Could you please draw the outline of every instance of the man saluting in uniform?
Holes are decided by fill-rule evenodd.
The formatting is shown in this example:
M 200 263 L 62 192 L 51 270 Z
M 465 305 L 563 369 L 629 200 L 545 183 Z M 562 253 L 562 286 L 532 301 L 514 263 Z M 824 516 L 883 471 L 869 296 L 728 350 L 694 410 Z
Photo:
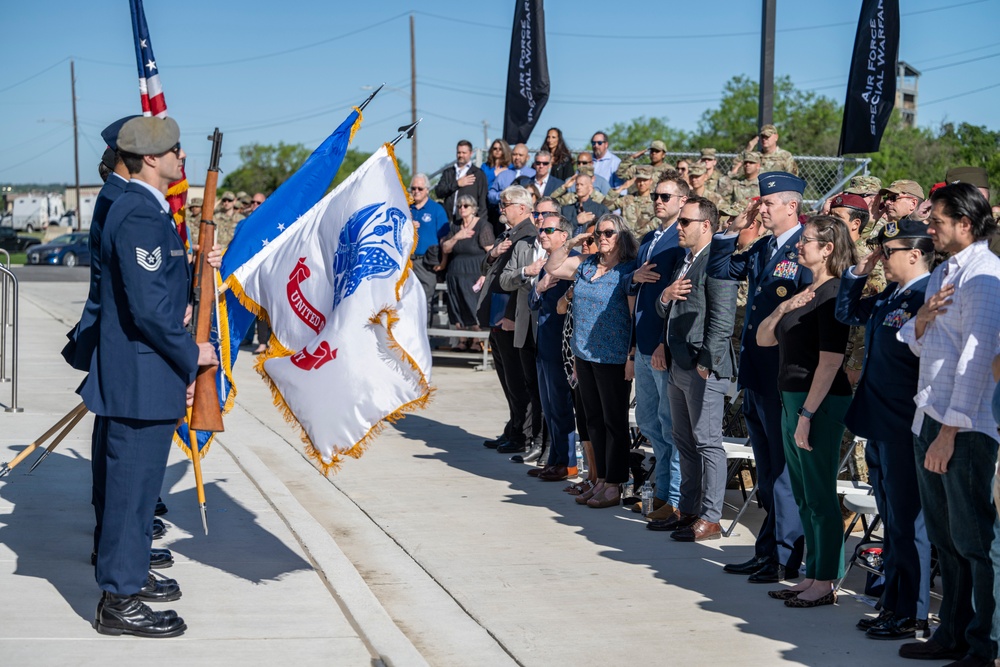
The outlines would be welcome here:
M 181 178 L 184 154 L 179 142 L 179 128 L 172 118 L 137 117 L 123 124 L 118 136 L 118 150 L 132 179 L 109 211 L 102 234 L 100 300 L 102 305 L 96 363 L 80 391 L 88 409 L 107 420 L 105 505 L 95 574 L 103 593 L 93 626 L 102 634 L 168 637 L 181 635 L 187 626 L 173 611 L 153 612 L 143 600 L 176 600 L 181 594 L 175 581 L 150 581 L 148 570 L 152 534 L 150 521 L 163 479 L 173 431 L 193 393 L 193 382 L 199 365 L 218 364 L 211 344 L 196 344 L 184 328 L 189 314 L 190 274 L 184 246 L 173 223 L 165 196 L 170 182 Z

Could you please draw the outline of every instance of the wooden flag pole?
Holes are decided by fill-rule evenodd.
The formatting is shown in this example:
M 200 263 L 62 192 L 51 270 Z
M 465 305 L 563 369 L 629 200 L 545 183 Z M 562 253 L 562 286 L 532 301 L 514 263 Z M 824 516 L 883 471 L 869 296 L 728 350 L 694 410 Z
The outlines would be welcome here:
M 49 455 L 76 426 L 88 412 L 86 408 L 78 411 L 71 421 L 65 427 L 53 440 L 42 454 L 32 465 L 28 470 L 28 474 L 32 473 Z
M 187 421 L 188 427 L 189 445 L 195 478 L 197 497 L 200 509 L 204 532 L 208 535 L 207 513 L 206 502 L 202 473 L 200 452 L 198 446 L 196 431 L 191 427 L 192 411 L 192 407 L 187 407 Z
M 78 415 L 85 415 L 87 411 L 86 405 L 82 402 L 74 408 L 57 422 L 38 438 L 23 450 L 9 463 L 4 463 L 0 464 L 0 477 L 7 475 L 10 471 L 26 458 L 36 449 L 49 439 L 55 433 Z M 74 427 L 79 420 L 73 423 Z M 65 432 L 68 433 L 69 429 Z

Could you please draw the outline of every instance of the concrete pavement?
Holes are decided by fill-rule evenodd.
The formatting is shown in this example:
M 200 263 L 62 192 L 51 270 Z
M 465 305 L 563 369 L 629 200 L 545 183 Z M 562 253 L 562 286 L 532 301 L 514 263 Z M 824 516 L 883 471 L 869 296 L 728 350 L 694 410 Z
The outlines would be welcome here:
M 908 664 L 895 656 L 899 643 L 870 641 L 852 626 L 870 608 L 845 593 L 836 607 L 790 610 L 765 595 L 767 589 L 721 572 L 720 564 L 749 558 L 759 513 L 753 509 L 733 537 L 704 544 L 679 544 L 649 530 L 626 508 L 594 510 L 576 505 L 559 484 L 546 484 L 525 476 L 527 468 L 482 447 L 481 441 L 498 433 L 506 408 L 493 375 L 456 366 L 435 368 L 436 395 L 429 408 L 386 430 L 359 461 L 348 460 L 338 475 L 323 478 L 304 455 L 297 435 L 272 406 L 269 393 L 244 356 L 236 366 L 237 404 L 204 463 L 211 535 L 202 535 L 189 463 L 179 449 L 171 453 L 164 492 L 171 529 L 159 545 L 172 548 L 178 563 L 164 574 L 179 579 L 185 596 L 171 605 L 189 622 L 184 638 L 156 643 L 156 654 L 190 664 L 270 664 L 282 659 L 304 664 L 560 665 L 584 662 L 771 665 Z M 4 664 L 96 664 L 123 657 L 151 655 L 148 640 L 100 637 L 89 626 L 99 596 L 88 559 L 93 519 L 89 499 L 89 417 L 32 476 L 23 475 L 32 459 L 0 482 L 0 577 L 8 603 L 0 606 L 0 661 Z M 57 356 L 67 330 L 80 314 L 86 283 L 22 283 L 21 415 L 0 414 L 0 460 L 7 460 L 79 401 L 73 391 L 81 377 Z M 863 587 L 861 574 L 852 574 L 846 588 Z

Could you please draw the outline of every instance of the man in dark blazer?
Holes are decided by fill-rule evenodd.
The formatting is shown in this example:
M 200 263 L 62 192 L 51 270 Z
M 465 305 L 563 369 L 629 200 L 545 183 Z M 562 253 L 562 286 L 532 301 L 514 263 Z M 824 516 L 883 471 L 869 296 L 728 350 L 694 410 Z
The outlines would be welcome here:
M 152 534 L 150 522 L 162 482 L 174 427 L 184 412 L 198 367 L 217 363 L 211 344 L 196 345 L 185 328 L 191 279 L 185 249 L 174 225 L 165 196 L 170 182 L 180 178 L 185 155 L 179 144 L 179 128 L 172 118 L 138 117 L 124 123 L 118 136 L 119 151 L 132 179 L 109 210 L 101 239 L 100 337 L 89 374 L 80 391 L 88 409 L 107 420 L 105 501 L 95 574 L 103 593 L 93 626 L 101 634 L 170 637 L 182 634 L 187 625 L 173 612 L 153 612 L 144 601 L 168 601 L 181 597 L 177 582 L 156 580 L 148 571 Z
M 539 408 L 532 406 L 532 396 L 519 351 L 515 346 L 515 322 L 518 300 L 515 294 L 510 294 L 501 286 L 500 275 L 510 262 L 516 246 L 523 241 L 532 244 L 537 236 L 537 230 L 532 219 L 532 200 L 527 190 L 519 186 L 512 186 L 502 192 L 500 202 L 501 219 L 509 229 L 498 238 L 493 248 L 484 259 L 482 269 L 486 279 L 480 292 L 477 314 L 481 327 L 491 326 L 491 310 L 495 296 L 508 297 L 504 314 L 498 325 L 491 327 L 490 343 L 497 349 L 500 360 L 498 371 L 503 373 L 505 394 L 510 408 L 510 419 L 506 431 L 507 441 L 496 446 L 499 453 L 521 453 L 527 451 L 529 443 L 541 445 L 542 419 Z
M 576 179 L 576 187 L 577 199 L 575 203 L 563 206 L 561 212 L 574 226 L 577 235 L 582 233 L 587 226 L 594 223 L 602 217 L 610 212 L 606 206 L 592 200 L 593 186 L 593 178 L 586 174 L 579 174 Z
M 674 272 L 673 279 L 657 300 L 657 310 L 664 319 L 664 345 L 654 357 L 654 365 L 670 369 L 668 390 L 675 445 L 679 453 L 681 470 L 680 503 L 674 516 L 659 523 L 660 530 L 672 530 L 671 537 L 679 541 L 691 542 L 720 538 L 722 533 L 721 521 L 727 473 L 727 463 L 722 431 L 725 395 L 736 369 L 730 334 L 734 326 L 738 286 L 735 281 L 710 278 L 707 273 L 710 240 L 720 224 L 718 210 L 712 202 L 700 197 L 688 197 L 677 222 L 679 247 L 687 249 L 684 259 Z
M 767 172 L 758 177 L 762 197 L 732 222 L 725 234 L 716 234 L 711 242 L 708 271 L 710 277 L 737 281 L 747 279 L 749 289 L 739 359 L 739 383 L 744 392 L 743 408 L 758 475 L 758 497 L 767 514 L 757 537 L 754 557 L 747 562 L 725 566 L 725 572 L 748 575 L 750 583 L 770 583 L 797 577 L 804 549 L 803 530 L 786 468 L 781 426 L 781 404 L 777 385 L 778 347 L 758 347 L 756 340 L 757 327 L 778 305 L 812 282 L 812 273 L 798 264 L 797 244 L 802 228 L 798 221 L 805 181 L 787 172 Z M 744 253 L 735 254 L 738 233 L 748 226 L 758 213 L 772 238 L 757 243 Z
M 533 165 L 535 172 L 534 176 L 522 176 L 516 180 L 516 184 L 526 187 L 531 184 L 535 185 L 541 196 L 549 196 L 565 182 L 563 180 L 551 175 L 552 157 L 548 151 L 542 150 L 537 153 Z
M 852 326 L 865 326 L 865 354 L 861 376 L 845 421 L 851 432 L 867 439 L 866 452 L 870 482 L 884 526 L 884 564 L 885 586 L 880 616 L 863 619 L 857 625 L 874 639 L 906 639 L 927 628 L 931 550 L 921 503 L 911 429 L 916 407 L 913 397 L 918 393 L 919 359 L 897 336 L 899 329 L 923 305 L 935 249 L 926 224 L 917 220 L 905 219 L 887 224 L 878 233 L 879 250 L 843 274 L 837 299 L 836 319 Z M 890 284 L 880 294 L 863 297 L 867 277 L 880 261 Z
M 484 172 L 478 167 L 471 163 L 472 155 L 472 144 L 466 140 L 460 140 L 456 148 L 456 162 L 450 167 L 444 170 L 435 188 L 435 194 L 442 203 L 450 220 L 457 222 L 461 219 L 457 210 L 456 201 L 459 195 L 467 194 L 473 197 L 477 203 L 478 216 L 484 219 L 487 215 L 487 207 L 488 181 Z

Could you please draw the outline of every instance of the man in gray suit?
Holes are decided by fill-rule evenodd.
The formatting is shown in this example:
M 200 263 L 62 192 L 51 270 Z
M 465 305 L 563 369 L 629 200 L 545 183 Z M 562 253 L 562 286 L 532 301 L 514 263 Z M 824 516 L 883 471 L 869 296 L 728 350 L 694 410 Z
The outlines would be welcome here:
M 681 473 L 680 502 L 674 516 L 656 523 L 655 530 L 672 530 L 671 537 L 679 541 L 692 542 L 722 537 L 721 519 L 725 489 L 727 462 L 722 440 L 722 427 L 725 393 L 737 369 L 730 340 L 735 318 L 738 283 L 709 277 L 707 269 L 710 242 L 719 225 L 718 209 L 711 201 L 700 197 L 688 197 L 677 221 L 679 246 L 688 250 L 685 258 L 676 271 L 673 281 L 662 293 L 656 308 L 665 319 L 664 343 L 655 351 L 652 360 L 654 366 L 670 370 L 668 393 L 673 424 L 673 437 L 680 456 Z

